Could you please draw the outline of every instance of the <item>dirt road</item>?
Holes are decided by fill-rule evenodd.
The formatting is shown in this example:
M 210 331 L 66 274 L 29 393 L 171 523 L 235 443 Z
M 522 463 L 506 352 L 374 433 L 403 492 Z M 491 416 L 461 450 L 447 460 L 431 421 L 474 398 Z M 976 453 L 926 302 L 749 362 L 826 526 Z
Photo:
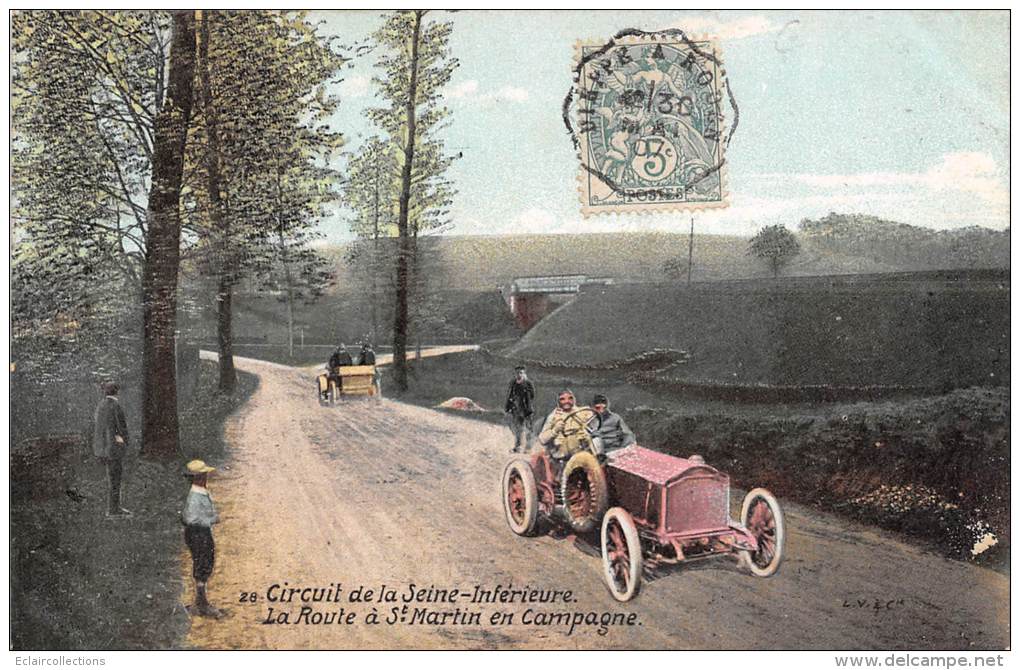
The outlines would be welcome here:
M 618 605 L 602 585 L 600 557 L 575 538 L 517 538 L 504 522 L 498 488 L 511 437 L 505 428 L 387 400 L 352 400 L 337 408 L 319 407 L 313 392 L 314 372 L 237 358 L 238 367 L 261 378 L 255 394 L 226 427 L 231 459 L 210 484 L 223 521 L 216 529 L 218 559 L 211 592 L 231 613 L 222 621 L 194 619 L 187 644 L 199 648 L 295 649 L 466 648 L 883 649 L 1004 648 L 1008 643 L 1008 578 L 992 571 L 947 560 L 902 543 L 886 534 L 794 505 L 785 505 L 788 529 L 787 558 L 777 576 L 762 580 L 743 574 L 730 559 L 703 562 L 647 580 L 637 600 Z M 349 604 L 347 597 L 360 584 L 377 592 L 383 584 L 403 598 L 410 588 L 514 587 L 572 590 L 574 604 L 502 605 L 411 603 L 408 610 L 483 612 L 482 625 L 453 623 L 453 613 L 442 626 L 410 621 L 388 625 L 384 620 L 398 603 Z M 356 623 L 312 624 L 301 618 L 301 603 L 269 602 L 286 582 L 287 587 L 327 587 L 340 582 L 342 603 L 309 603 L 316 612 L 356 611 Z M 536 625 L 534 612 L 635 613 L 634 625 L 612 626 L 602 636 L 594 626 Z M 513 625 L 490 626 L 488 618 L 496 609 L 514 613 Z M 287 611 L 290 623 L 264 624 L 272 606 L 274 616 Z M 375 604 L 383 623 L 363 622 Z M 256 603 L 240 602 L 242 593 L 255 592 Z M 182 574 L 187 575 L 191 565 L 182 554 Z

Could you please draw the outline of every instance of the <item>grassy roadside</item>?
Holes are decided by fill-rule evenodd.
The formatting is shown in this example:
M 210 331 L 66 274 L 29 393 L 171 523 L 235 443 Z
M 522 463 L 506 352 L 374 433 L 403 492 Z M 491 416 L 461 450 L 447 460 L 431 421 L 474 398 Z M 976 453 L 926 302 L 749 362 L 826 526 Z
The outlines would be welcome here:
M 529 373 L 537 388 L 539 414 L 551 410 L 557 390 L 570 387 L 583 403 L 595 392 L 605 392 L 634 430 L 643 445 L 680 456 L 699 453 L 743 487 L 766 486 L 779 496 L 908 535 L 943 555 L 979 562 L 1000 569 L 1008 565 L 1010 538 L 1009 489 L 1009 389 L 964 388 L 944 395 L 849 403 L 749 404 L 689 398 L 630 384 L 616 384 L 604 373 L 575 373 L 570 377 L 536 368 Z M 501 424 L 505 388 L 513 372 L 479 353 L 471 352 L 423 360 L 410 381 L 410 391 L 394 398 L 431 408 L 453 396 L 467 396 L 487 410 L 481 413 L 458 412 L 463 416 Z M 975 546 L 990 535 L 996 543 L 974 555 Z M 507 430 L 508 450 L 512 440 Z
M 202 361 L 196 392 L 181 411 L 181 458 L 168 464 L 137 459 L 137 451 L 131 451 L 125 464 L 124 503 L 135 515 L 129 520 L 110 520 L 105 517 L 106 476 L 104 467 L 91 456 L 91 444 L 80 437 L 74 449 L 66 449 L 48 472 L 32 473 L 39 480 L 15 482 L 25 494 L 11 496 L 11 643 L 13 649 L 176 649 L 187 630 L 188 617 L 180 603 L 181 588 L 180 571 L 181 532 L 177 514 L 187 489 L 180 470 L 186 459 L 198 457 L 221 463 L 226 454 L 223 438 L 224 419 L 244 403 L 257 386 L 257 377 L 241 373 L 237 391 L 228 398 L 216 393 L 216 364 Z

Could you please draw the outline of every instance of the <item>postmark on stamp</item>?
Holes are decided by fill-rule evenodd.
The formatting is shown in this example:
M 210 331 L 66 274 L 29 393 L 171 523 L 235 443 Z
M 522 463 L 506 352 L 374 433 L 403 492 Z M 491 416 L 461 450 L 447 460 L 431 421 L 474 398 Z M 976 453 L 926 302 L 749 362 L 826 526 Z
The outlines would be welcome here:
M 606 43 L 578 44 L 572 86 L 563 103 L 563 118 L 580 158 L 579 191 L 583 214 L 689 210 L 724 207 L 727 203 L 724 175 L 725 150 L 736 128 L 737 110 L 715 42 L 707 39 L 692 39 L 679 29 L 653 32 L 623 30 Z M 727 103 L 733 118 L 726 127 L 724 112 Z

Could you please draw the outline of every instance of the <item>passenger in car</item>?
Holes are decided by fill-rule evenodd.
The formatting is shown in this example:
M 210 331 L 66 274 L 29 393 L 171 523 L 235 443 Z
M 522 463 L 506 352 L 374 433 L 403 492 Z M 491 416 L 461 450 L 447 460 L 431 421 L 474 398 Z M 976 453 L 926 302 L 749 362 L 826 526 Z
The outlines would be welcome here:
M 609 400 L 605 394 L 595 394 L 592 401 L 592 405 L 595 411 L 600 415 L 602 420 L 599 435 L 602 439 L 605 452 L 607 453 L 630 446 L 636 443 L 636 437 L 620 415 L 610 410 Z

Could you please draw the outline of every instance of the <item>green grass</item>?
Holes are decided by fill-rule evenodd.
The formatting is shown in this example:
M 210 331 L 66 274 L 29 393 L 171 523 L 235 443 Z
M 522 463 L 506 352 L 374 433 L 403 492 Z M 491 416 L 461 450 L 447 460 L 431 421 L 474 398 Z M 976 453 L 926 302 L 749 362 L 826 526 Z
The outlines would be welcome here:
M 91 456 L 91 445 L 82 439 L 75 449 L 64 449 L 44 473 L 12 473 L 12 488 L 29 492 L 11 499 L 11 643 L 13 649 L 179 649 L 188 626 L 188 616 L 180 604 L 182 535 L 178 515 L 188 487 L 181 470 L 187 459 L 202 458 L 220 465 L 227 457 L 223 439 L 223 421 L 250 396 L 258 383 L 254 376 L 241 374 L 237 393 L 225 398 L 215 391 L 215 364 L 202 361 L 196 394 L 184 405 L 181 418 L 181 457 L 170 463 L 155 463 L 130 456 L 126 461 L 123 504 L 135 513 L 131 520 L 109 520 L 104 516 L 107 486 L 104 466 Z
M 745 486 L 766 486 L 778 496 L 829 509 L 857 519 L 923 538 L 942 554 L 971 559 L 970 550 L 986 529 L 998 537 L 999 544 L 978 559 L 1000 565 L 1007 565 L 1010 540 L 1009 441 L 1009 390 L 970 388 L 931 397 L 904 398 L 893 401 L 846 403 L 780 410 L 770 415 L 747 416 L 738 408 L 666 407 L 639 411 L 630 416 L 635 429 L 647 441 L 665 452 L 684 455 L 697 452 Z
M 955 273 L 798 278 L 684 285 L 646 284 L 591 288 L 535 326 L 508 353 L 523 359 L 571 362 L 595 362 L 618 359 L 662 346 L 690 352 L 690 362 L 671 373 L 677 381 L 709 384 L 925 387 L 937 390 L 970 385 L 1006 385 L 1009 381 L 1009 275 L 1003 272 Z

